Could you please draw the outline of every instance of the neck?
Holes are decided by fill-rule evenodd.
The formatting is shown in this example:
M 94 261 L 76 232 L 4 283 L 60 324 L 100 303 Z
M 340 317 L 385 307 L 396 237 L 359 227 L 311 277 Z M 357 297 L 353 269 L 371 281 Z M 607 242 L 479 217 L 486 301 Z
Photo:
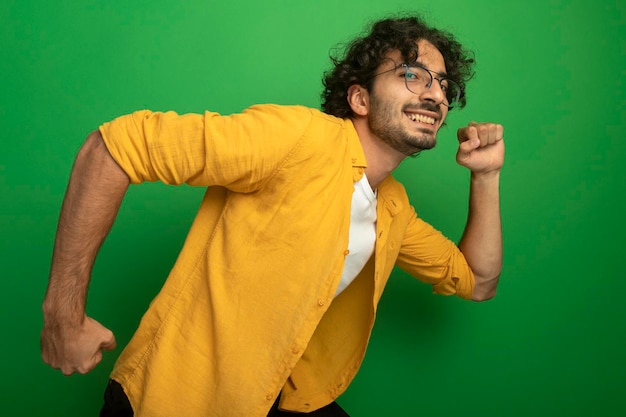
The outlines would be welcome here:
M 366 117 L 357 117 L 352 119 L 353 124 L 356 130 L 366 158 L 367 166 L 365 173 L 372 189 L 376 189 L 407 156 L 397 151 L 381 140 L 371 132 Z

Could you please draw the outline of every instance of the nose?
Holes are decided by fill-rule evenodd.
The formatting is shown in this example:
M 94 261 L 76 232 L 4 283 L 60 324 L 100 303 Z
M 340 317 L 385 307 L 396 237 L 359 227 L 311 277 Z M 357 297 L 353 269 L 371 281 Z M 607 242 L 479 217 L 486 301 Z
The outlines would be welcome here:
M 437 105 L 443 104 L 446 97 L 444 92 L 439 81 L 435 79 L 433 79 L 430 84 L 430 86 L 426 86 L 420 95 L 421 100 L 430 101 Z

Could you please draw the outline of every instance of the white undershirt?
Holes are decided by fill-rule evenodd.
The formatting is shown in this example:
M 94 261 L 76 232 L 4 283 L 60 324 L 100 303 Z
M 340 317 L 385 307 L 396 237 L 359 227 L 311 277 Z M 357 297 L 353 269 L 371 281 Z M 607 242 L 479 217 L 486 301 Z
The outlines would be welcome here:
M 341 293 L 356 277 L 361 271 L 374 252 L 376 233 L 376 215 L 377 197 L 375 192 L 371 188 L 365 174 L 361 179 L 354 184 L 354 190 L 352 199 L 348 249 L 349 253 L 346 257 L 343 271 L 341 279 L 335 294 L 335 297 Z

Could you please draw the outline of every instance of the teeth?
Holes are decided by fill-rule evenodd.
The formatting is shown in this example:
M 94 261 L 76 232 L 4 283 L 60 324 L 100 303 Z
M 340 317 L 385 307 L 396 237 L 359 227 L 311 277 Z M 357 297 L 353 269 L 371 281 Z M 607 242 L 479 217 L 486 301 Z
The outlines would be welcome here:
M 435 121 L 435 119 L 434 118 L 418 114 L 411 114 L 407 113 L 407 115 L 412 121 L 425 123 L 429 124 L 434 125 Z

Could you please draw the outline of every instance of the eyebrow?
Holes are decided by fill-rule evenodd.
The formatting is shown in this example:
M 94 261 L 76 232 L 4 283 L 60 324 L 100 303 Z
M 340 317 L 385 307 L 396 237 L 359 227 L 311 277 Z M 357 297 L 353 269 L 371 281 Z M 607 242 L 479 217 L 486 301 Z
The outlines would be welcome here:
M 449 78 L 448 74 L 444 72 L 438 72 L 430 69 L 425 65 L 418 60 L 417 60 L 410 64 L 406 63 L 409 67 L 413 66 L 417 66 L 430 71 L 431 72 L 443 78 Z

